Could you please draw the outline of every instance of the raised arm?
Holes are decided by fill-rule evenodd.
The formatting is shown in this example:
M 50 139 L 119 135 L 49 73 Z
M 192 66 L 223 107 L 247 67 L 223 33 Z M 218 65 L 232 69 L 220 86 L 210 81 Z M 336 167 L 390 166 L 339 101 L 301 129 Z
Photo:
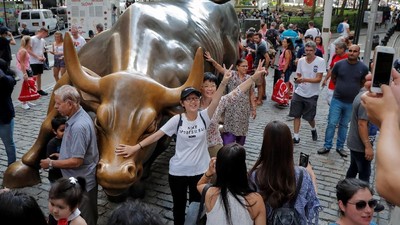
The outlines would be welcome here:
M 207 109 L 207 112 L 209 116 L 211 119 L 215 111 L 224 92 L 227 84 L 232 75 L 231 72 L 233 65 L 231 65 L 231 67 L 227 70 L 228 69 L 224 68 L 225 71 L 223 79 L 220 84 L 216 92 L 215 93 L 211 102 Z
M 396 90 L 400 90 L 400 79 L 398 79 L 396 84 L 392 84 L 392 88 L 386 85 L 382 85 L 382 98 L 372 93 L 367 93 L 362 96 L 362 105 L 366 108 L 369 119 L 375 124 L 380 127 L 380 133 L 377 147 L 376 160 L 376 183 L 377 189 L 380 195 L 389 201 L 399 206 L 400 206 L 400 138 L 400 118 L 399 114 L 400 110 L 399 102 L 397 101 L 395 96 Z
M 262 67 L 264 60 L 260 60 L 256 71 L 251 77 L 252 78 L 248 79 L 240 84 L 237 88 L 238 88 L 243 92 L 245 92 L 251 88 L 253 83 L 254 83 L 261 78 L 264 73 L 266 73 L 266 71 L 265 67 Z
M 211 55 L 207 50 L 204 55 L 206 59 L 206 61 L 210 62 L 217 70 L 220 73 L 225 74 L 226 68 L 222 66 L 213 59 Z
M 132 156 L 133 154 L 139 150 L 144 149 L 144 147 L 145 147 L 157 141 L 166 134 L 163 131 L 159 130 L 158 131 L 149 136 L 143 140 L 137 143 L 136 145 L 132 146 L 123 144 L 119 144 L 115 151 L 116 155 L 122 156 L 125 158 Z

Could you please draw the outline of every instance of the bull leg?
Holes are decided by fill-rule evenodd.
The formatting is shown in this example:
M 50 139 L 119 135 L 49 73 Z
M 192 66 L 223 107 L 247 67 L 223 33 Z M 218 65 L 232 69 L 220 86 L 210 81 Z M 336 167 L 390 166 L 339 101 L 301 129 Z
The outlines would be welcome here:
M 4 173 L 3 186 L 11 188 L 17 188 L 34 185 L 40 182 L 40 177 L 38 172 L 40 159 L 44 157 L 46 150 L 47 142 L 52 138 L 53 134 L 52 132 L 51 121 L 58 113 L 54 108 L 54 95 L 52 95 L 50 101 L 47 116 L 41 126 L 38 138 L 37 139 L 29 151 L 25 153 L 21 160 L 17 161 L 9 166 Z M 64 75 L 57 83 L 54 88 L 54 90 L 65 84 L 69 84 L 70 83 L 68 75 L 64 73 Z

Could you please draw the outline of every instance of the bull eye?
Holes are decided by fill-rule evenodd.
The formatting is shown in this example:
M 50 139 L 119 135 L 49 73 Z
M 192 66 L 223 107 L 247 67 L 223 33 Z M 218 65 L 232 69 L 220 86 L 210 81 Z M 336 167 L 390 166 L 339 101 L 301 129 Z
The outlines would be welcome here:
M 94 121 L 94 124 L 97 130 L 103 132 L 101 133 L 105 133 L 105 132 L 100 123 L 97 117 L 96 117 Z

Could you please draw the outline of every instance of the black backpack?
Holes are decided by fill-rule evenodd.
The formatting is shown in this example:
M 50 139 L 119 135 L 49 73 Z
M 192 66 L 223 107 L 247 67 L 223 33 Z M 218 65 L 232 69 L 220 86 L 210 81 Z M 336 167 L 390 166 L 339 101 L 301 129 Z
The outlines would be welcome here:
M 289 206 L 283 206 L 280 208 L 274 209 L 271 216 L 268 220 L 268 224 L 271 225 L 301 225 L 301 223 L 300 214 L 296 211 L 295 206 L 295 204 L 296 200 L 301 188 L 303 179 L 303 172 L 301 169 L 300 173 L 296 188 L 295 195 L 289 202 Z
M 289 65 L 289 67 L 287 67 L 291 70 L 289 71 L 296 72 L 297 68 L 297 66 L 295 62 L 296 58 L 294 51 L 286 50 L 291 52 L 291 59 Z
M 270 41 L 273 46 L 274 46 L 275 48 L 276 44 L 277 33 L 275 29 L 268 29 L 266 33 L 266 37 L 268 41 Z

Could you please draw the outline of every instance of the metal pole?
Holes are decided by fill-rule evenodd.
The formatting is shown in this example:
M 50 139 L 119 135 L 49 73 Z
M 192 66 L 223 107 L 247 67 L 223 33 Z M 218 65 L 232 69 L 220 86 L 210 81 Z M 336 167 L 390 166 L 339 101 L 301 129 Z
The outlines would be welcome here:
M 353 43 L 356 44 L 358 44 L 360 33 L 360 32 L 362 25 L 364 14 L 364 13 L 366 9 L 364 9 L 364 0 L 360 0 L 359 5 L 357 16 L 357 18 L 355 27 L 355 31 Z
M 325 0 L 324 10 L 323 19 L 322 32 L 322 36 L 324 47 L 324 48 L 328 53 L 327 49 L 328 50 L 330 35 L 330 31 L 332 16 L 333 0 Z M 328 54 L 327 53 L 323 55 L 326 62 L 328 58 Z
M 371 4 L 371 8 L 367 32 L 366 41 L 365 45 L 364 52 L 363 62 L 367 65 L 369 65 L 370 61 L 371 52 L 372 44 L 373 33 L 375 29 L 375 26 L 377 14 L 379 0 L 372 0 Z
M 7 16 L 6 14 L 8 13 L 6 11 L 5 0 L 3 0 L 3 4 L 4 16 L 4 22 L 6 27 L 8 27 Z

